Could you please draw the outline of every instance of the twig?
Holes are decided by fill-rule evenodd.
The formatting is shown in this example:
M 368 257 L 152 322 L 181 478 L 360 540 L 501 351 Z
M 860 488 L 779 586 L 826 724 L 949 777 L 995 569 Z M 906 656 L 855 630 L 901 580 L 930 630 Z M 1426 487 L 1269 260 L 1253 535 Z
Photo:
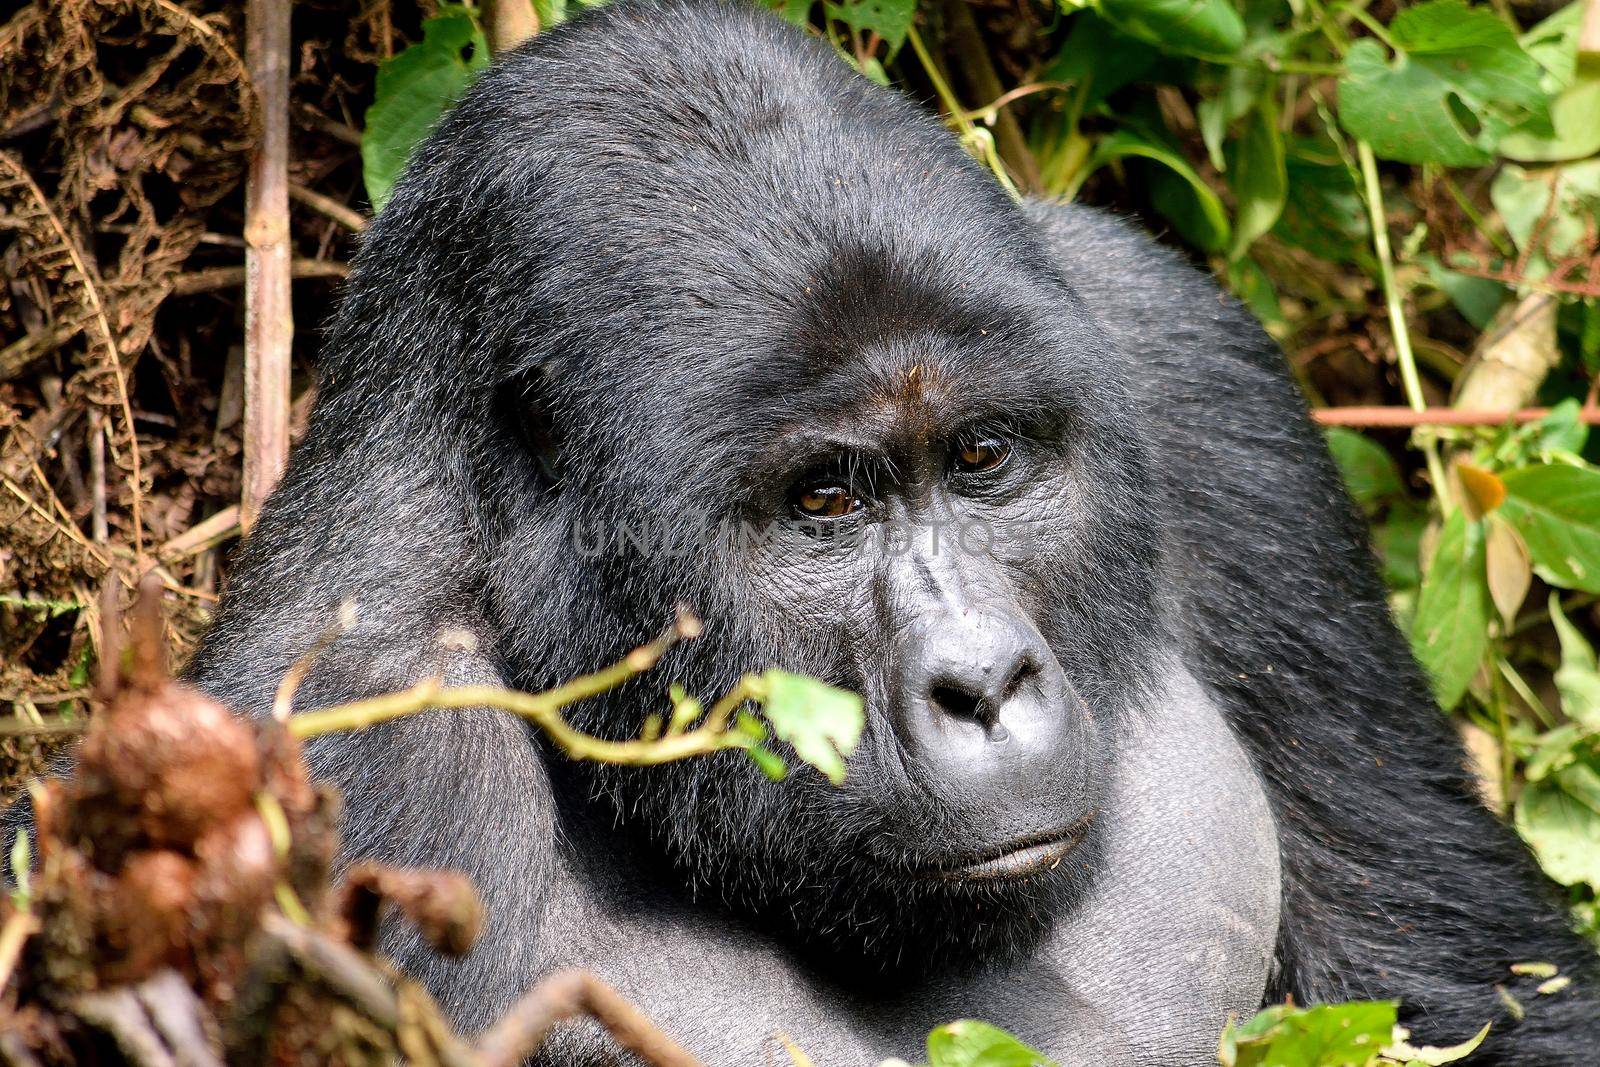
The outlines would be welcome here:
M 179 534 L 162 545 L 157 554 L 163 559 L 175 560 L 199 553 L 213 547 L 237 533 L 239 524 L 239 505 L 230 505 Z
M 755 741 L 739 731 L 726 731 L 726 723 L 737 704 L 748 698 L 747 678 L 716 706 L 697 728 L 660 737 L 618 741 L 595 737 L 572 728 L 560 714 L 564 707 L 611 690 L 655 665 L 665 651 L 679 640 L 698 636 L 700 622 L 684 613 L 674 627 L 657 640 L 636 649 L 617 663 L 535 695 L 486 685 L 444 688 L 437 677 L 425 679 L 408 689 L 290 717 L 287 726 L 294 736 L 303 739 L 330 733 L 357 730 L 432 709 L 498 708 L 534 721 L 569 758 L 636 766 L 651 766 L 735 748 L 749 748 Z
M 343 203 L 296 183 L 291 183 L 289 187 L 290 198 L 315 210 L 355 233 L 363 232 L 370 223 L 367 218 Z
M 81 532 L 73 524 L 64 524 L 37 502 L 23 489 L 4 475 L 0 473 L 0 484 L 19 499 L 44 522 L 63 533 L 71 540 L 78 544 L 103 566 L 110 570 L 112 564 L 100 549 L 85 539 Z
M 274 911 L 263 914 L 261 932 L 283 946 L 297 963 L 331 990 L 347 1000 L 369 1019 L 392 1031 L 400 1020 L 396 995 L 380 974 L 374 971 L 353 948 L 330 939 L 307 927 L 300 926 Z
M 104 545 L 109 538 L 105 473 L 105 432 L 103 415 L 98 407 L 90 410 L 88 442 L 91 488 L 91 534 L 95 544 Z
M 484 20 L 491 49 L 496 55 L 515 47 L 541 30 L 540 21 L 532 0 L 486 0 L 483 6 Z
M 88 699 L 92 692 L 87 686 L 75 689 L 41 694 L 36 694 L 24 692 L 0 693 L 0 702 L 21 702 L 25 701 L 35 704 L 53 704 Z
M 25 909 L 17 909 L 9 916 L 0 931 L 0 992 L 4 992 L 28 938 L 38 930 L 38 924 L 31 912 Z
M 916 54 L 957 132 L 964 149 L 979 158 L 1013 199 L 1020 202 L 1023 198 L 998 153 L 993 135 L 987 127 L 977 127 L 972 121 L 951 88 L 946 78 L 913 25 L 908 28 L 907 40 Z
M 1322 425 L 1337 426 L 1393 427 L 1398 428 L 1425 426 L 1498 426 L 1510 421 L 1521 424 L 1535 422 L 1549 415 L 1551 408 L 1528 408 L 1510 411 L 1461 410 L 1428 406 L 1420 410 L 1394 406 L 1349 406 L 1316 409 L 1312 415 Z M 1578 420 L 1589 425 L 1600 425 L 1600 410 L 1587 409 L 1579 412 Z
M 328 647 L 354 625 L 354 607 L 347 601 L 340 605 L 339 611 L 335 618 L 323 631 L 311 647 L 294 661 L 275 689 L 271 712 L 272 719 L 278 723 L 285 723 L 291 718 L 293 697 L 309 672 Z
M 249 0 L 246 19 L 246 50 L 250 76 L 260 107 L 262 135 L 250 154 L 246 193 L 246 322 L 245 419 L 241 523 L 246 532 L 283 470 L 288 454 L 291 353 L 293 331 L 288 216 L 288 89 L 290 33 L 290 0 Z
M 965 117 L 970 121 L 993 122 L 1001 110 L 1018 99 L 1044 92 L 1057 91 L 1071 91 L 1073 87 L 1070 83 L 1046 81 L 1018 86 L 1002 94 L 983 107 L 965 112 Z
M 279 914 L 268 912 L 263 916 L 261 932 L 282 948 L 305 972 L 331 991 L 347 1001 L 371 1021 L 393 1034 L 401 1024 L 403 1011 L 400 997 L 386 977 L 373 968 L 356 950 L 313 929 L 297 925 Z M 447 1038 L 436 1043 L 434 1049 L 443 1067 L 480 1067 L 472 1052 L 457 1041 Z
M 187 981 L 170 969 L 162 971 L 141 983 L 133 991 L 155 1029 L 173 1051 L 179 1067 L 224 1067 L 210 1046 L 205 1032 L 207 1011 Z
M 134 1067 L 181 1067 L 153 1026 L 144 1008 L 130 987 L 119 987 L 77 995 L 70 1004 L 72 1014 L 111 1038 L 122 1058 Z
M 171 291 L 172 296 L 186 296 L 240 286 L 247 281 L 247 267 L 213 267 L 176 276 Z M 348 274 L 348 265 L 342 261 L 307 258 L 298 258 L 291 261 L 290 276 L 294 279 L 343 278 Z
M 1426 407 L 1394 267 L 1389 238 L 1387 217 L 1375 157 L 1368 142 L 1358 140 L 1356 144 L 1360 170 L 1363 178 L 1375 253 L 1379 262 L 1380 278 L 1406 397 L 1413 411 L 1423 412 Z M 1430 438 L 1420 442 L 1426 460 L 1430 478 L 1444 510 L 1448 513 L 1451 505 L 1448 486 L 1437 446 Z
M 87 730 L 89 723 L 87 718 L 64 719 L 58 716 L 52 716 L 40 722 L 33 722 L 17 719 L 0 719 L 0 738 L 33 738 L 68 737 L 80 735 Z M 50 703 L 50 699 L 30 698 L 36 703 Z
M 655 1067 L 700 1067 L 699 1061 L 605 983 L 591 973 L 572 969 L 549 976 L 521 999 L 478 1043 L 477 1050 L 483 1067 L 516 1067 L 538 1049 L 555 1024 L 583 1014 L 602 1024 L 620 1046 Z

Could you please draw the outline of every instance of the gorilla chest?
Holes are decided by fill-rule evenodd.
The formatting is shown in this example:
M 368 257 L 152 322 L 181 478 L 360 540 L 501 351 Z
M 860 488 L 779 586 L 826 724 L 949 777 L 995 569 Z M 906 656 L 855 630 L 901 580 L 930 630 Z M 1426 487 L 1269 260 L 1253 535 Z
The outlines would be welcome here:
M 819 1065 L 874 1063 L 886 1057 L 918 1058 L 927 1029 L 955 1018 L 980 1018 L 1011 1030 L 1066 1066 L 1193 1067 L 1213 1063 L 1217 1037 L 1230 1011 L 1247 1015 L 1261 1004 L 1277 936 L 1280 886 L 1278 847 L 1273 819 L 1257 773 L 1212 704 L 1185 670 L 1174 668 L 1156 705 L 1134 724 L 1103 813 L 1106 846 L 1093 887 L 1025 958 L 969 976 L 899 980 L 882 988 L 842 987 L 811 969 L 790 947 L 707 907 L 667 904 L 646 885 L 602 898 L 579 892 L 546 919 L 552 966 L 591 966 L 711 1066 L 761 1063 L 777 1032 L 787 1034 Z M 548 1052 L 551 1064 L 607 1062 L 614 1052 L 596 1032 L 575 1031 Z

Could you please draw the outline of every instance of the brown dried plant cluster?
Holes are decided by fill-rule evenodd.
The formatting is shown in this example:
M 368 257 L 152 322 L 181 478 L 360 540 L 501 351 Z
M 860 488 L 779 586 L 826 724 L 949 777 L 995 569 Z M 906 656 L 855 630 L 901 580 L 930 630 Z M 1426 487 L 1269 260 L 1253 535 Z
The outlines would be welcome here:
M 338 795 L 310 783 L 295 737 L 276 719 L 250 722 L 167 675 L 159 577 L 144 581 L 127 638 L 120 637 L 113 585 L 104 610 L 106 667 L 94 694 L 98 709 L 79 747 L 71 777 L 34 783 L 33 855 L 12 857 L 19 889 L 0 903 L 0 1063 L 12 1067 L 59 1067 L 98 1063 L 156 1067 L 435 1064 L 445 1067 L 509 1067 L 522 1061 L 562 1019 L 591 1015 L 649 1063 L 693 1067 L 689 1056 L 602 983 L 585 973 L 559 973 L 544 981 L 474 1045 L 453 1034 L 430 997 L 373 954 L 383 912 L 397 909 L 439 952 L 469 952 L 482 929 L 484 914 L 471 882 L 455 872 L 400 869 L 362 862 L 330 881 L 337 848 Z

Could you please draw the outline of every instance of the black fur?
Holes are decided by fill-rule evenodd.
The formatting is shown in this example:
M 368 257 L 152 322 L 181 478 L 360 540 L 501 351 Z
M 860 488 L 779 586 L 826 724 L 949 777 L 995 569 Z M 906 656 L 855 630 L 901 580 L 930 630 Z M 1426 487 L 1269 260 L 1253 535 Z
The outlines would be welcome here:
M 871 709 L 867 739 L 842 790 L 805 774 L 774 788 L 735 754 L 642 772 L 563 764 L 519 722 L 497 712 L 435 713 L 316 745 L 315 768 L 345 789 L 350 854 L 463 869 L 481 884 L 492 913 L 484 943 L 466 962 L 439 961 L 400 933 L 390 947 L 468 1028 L 484 1024 L 557 959 L 606 952 L 604 945 L 549 945 L 574 879 L 640 878 L 660 897 L 677 891 L 805 954 L 795 968 L 862 960 L 904 988 L 947 964 L 965 970 L 1022 959 L 1086 891 L 1082 873 L 1012 889 L 930 887 L 907 874 L 946 840 L 974 833 L 971 814 L 911 785 L 886 718 L 889 635 L 872 630 L 871 589 L 842 586 L 833 602 L 805 598 L 789 562 L 718 539 L 675 556 L 577 552 L 571 533 L 703 513 L 719 521 L 751 518 L 788 468 L 769 444 L 794 425 L 826 425 L 914 357 L 975 408 L 1055 448 L 1058 506 L 1030 512 L 1051 534 L 1010 566 L 1017 593 L 1099 730 L 1083 773 L 1103 778 L 1160 649 L 1175 646 L 1255 758 L 1277 821 L 1284 875 L 1275 998 L 1400 997 L 1421 1038 L 1456 1040 L 1497 1019 L 1484 1061 L 1518 1066 L 1592 1063 L 1600 1043 L 1593 953 L 1569 931 L 1520 844 L 1476 802 L 1459 747 L 1390 619 L 1358 521 L 1276 348 L 1214 285 L 1111 218 L 1074 206 L 1014 205 L 930 117 L 852 74 L 820 45 L 754 9 L 706 0 L 625 0 L 549 33 L 491 69 L 423 146 L 368 235 L 329 343 L 310 431 L 237 561 L 218 622 L 188 670 L 202 687 L 246 711 L 262 711 L 281 676 L 353 598 L 360 622 L 320 658 L 295 703 L 309 708 L 403 687 L 428 674 L 537 690 L 614 659 L 690 602 L 711 626 L 649 678 L 573 713 L 580 726 L 617 737 L 634 734 L 669 676 L 712 698 L 745 670 L 778 664 L 863 691 Z M 1517 960 L 1555 961 L 1576 983 L 1511 1023 L 1493 989 Z M 593 848 L 630 856 L 628 875 L 593 874 Z M 716 1025 L 740 1028 L 739 1004 L 727 1004 Z M 841 1018 L 859 1010 L 860 991 L 838 1001 Z

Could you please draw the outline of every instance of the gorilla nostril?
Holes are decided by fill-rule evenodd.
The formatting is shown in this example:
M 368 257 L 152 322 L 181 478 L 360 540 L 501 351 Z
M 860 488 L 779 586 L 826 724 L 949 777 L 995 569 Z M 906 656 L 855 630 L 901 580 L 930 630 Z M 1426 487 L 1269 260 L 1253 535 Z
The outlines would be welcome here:
M 1001 691 L 1000 701 L 1002 705 L 1014 697 L 1023 686 L 1036 678 L 1041 673 L 1039 665 L 1033 655 L 1029 654 L 1020 661 Z
M 929 694 L 929 701 L 935 711 L 952 717 L 976 721 L 990 726 L 995 715 L 983 697 L 955 684 L 939 683 L 933 686 Z

